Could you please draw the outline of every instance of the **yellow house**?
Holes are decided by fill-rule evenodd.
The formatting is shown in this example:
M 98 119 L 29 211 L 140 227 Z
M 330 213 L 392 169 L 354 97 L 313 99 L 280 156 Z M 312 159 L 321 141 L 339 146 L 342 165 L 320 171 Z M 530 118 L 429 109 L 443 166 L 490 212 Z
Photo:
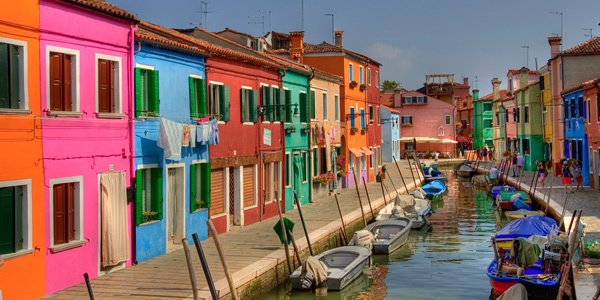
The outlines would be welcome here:
M 542 106 L 542 112 L 544 152 L 544 160 L 548 161 L 552 159 L 552 138 L 553 134 L 552 121 L 552 112 L 554 108 L 552 106 L 552 92 L 550 82 L 550 71 L 548 65 L 544 65 L 538 72 L 540 77 L 540 91 Z

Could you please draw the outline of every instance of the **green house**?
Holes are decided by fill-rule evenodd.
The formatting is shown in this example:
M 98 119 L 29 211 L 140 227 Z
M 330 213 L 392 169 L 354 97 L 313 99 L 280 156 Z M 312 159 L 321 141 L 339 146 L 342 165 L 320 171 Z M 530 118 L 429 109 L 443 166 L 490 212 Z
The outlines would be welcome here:
M 515 104 L 518 109 L 517 124 L 517 137 L 519 144 L 519 151 L 524 155 L 525 159 L 524 169 L 528 171 L 532 171 L 536 169 L 536 162 L 544 160 L 544 155 L 543 132 L 542 109 L 539 80 L 529 83 L 528 73 L 528 69 L 522 67 L 520 75 L 520 86 L 522 87 L 515 91 Z

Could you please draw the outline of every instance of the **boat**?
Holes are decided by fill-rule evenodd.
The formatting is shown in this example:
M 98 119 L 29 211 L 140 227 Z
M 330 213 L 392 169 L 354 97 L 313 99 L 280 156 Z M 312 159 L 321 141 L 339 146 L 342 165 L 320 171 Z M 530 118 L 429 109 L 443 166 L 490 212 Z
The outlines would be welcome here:
M 362 274 L 364 268 L 369 261 L 371 254 L 371 249 L 363 246 L 344 246 L 328 250 L 314 257 L 322 262 L 326 269 L 327 273 L 327 290 L 337 291 L 341 290 Z M 298 267 L 290 276 L 293 289 L 302 289 L 302 280 L 301 275 L 302 271 L 302 267 Z
M 401 247 L 407 242 L 409 233 L 412 226 L 412 222 L 411 219 L 404 217 L 397 217 L 399 218 L 388 219 L 377 221 L 364 228 L 366 230 L 370 232 L 373 236 L 373 240 L 372 245 L 373 249 L 373 253 L 381 253 L 388 254 Z
M 512 196 L 516 194 L 520 194 L 521 196 L 522 201 L 526 203 L 530 208 L 532 204 L 532 202 L 528 197 L 526 192 L 520 191 L 501 191 L 496 197 L 496 205 L 503 210 L 512 210 L 514 209 L 513 205 L 510 200 Z
M 518 210 L 510 211 L 506 211 L 505 214 L 510 223 L 511 222 L 521 218 L 532 216 L 545 216 L 544 212 L 540 211 L 533 211 L 525 209 L 520 209 Z
M 493 187 L 492 188 L 492 199 L 496 199 L 498 193 L 506 191 L 516 191 L 515 187 L 506 185 L 502 186 L 501 185 L 497 185 Z
M 411 219 L 413 229 L 418 229 L 429 223 L 427 216 L 431 215 L 431 205 L 427 199 L 417 199 L 412 195 L 397 195 L 392 202 L 388 203 L 385 207 L 380 210 L 375 220 L 381 220 L 400 217 L 406 217 Z
M 472 176 L 475 172 L 475 170 L 468 166 L 463 164 L 457 171 L 457 175 L 463 177 L 468 177 Z
M 445 184 L 446 183 L 448 182 L 448 178 L 444 176 L 441 175 L 437 176 L 425 175 L 425 176 L 423 180 L 425 183 L 429 183 L 436 180 L 439 181 L 440 181 Z
M 491 285 L 495 292 L 499 294 L 503 293 L 511 287 L 519 283 L 523 284 L 527 290 L 528 294 L 538 297 L 556 298 L 556 293 L 558 292 L 560 279 L 561 278 L 560 273 L 548 274 L 544 274 L 544 271 L 542 267 L 542 259 L 538 260 L 534 266 L 525 269 L 523 275 L 519 276 L 515 273 L 504 269 L 497 271 L 497 262 L 494 258 L 487 270 L 487 274 Z
M 426 184 L 421 187 L 425 192 L 426 193 L 425 197 L 428 199 L 433 201 L 441 199 L 443 194 L 446 190 L 446 187 L 441 181 L 435 180 Z
M 518 219 L 507 224 L 496 233 L 495 237 L 498 248 L 510 249 L 512 245 L 513 240 L 519 237 L 529 237 L 533 235 L 540 235 L 545 236 L 549 234 L 552 228 L 557 229 L 558 227 L 555 220 L 546 216 L 531 216 Z

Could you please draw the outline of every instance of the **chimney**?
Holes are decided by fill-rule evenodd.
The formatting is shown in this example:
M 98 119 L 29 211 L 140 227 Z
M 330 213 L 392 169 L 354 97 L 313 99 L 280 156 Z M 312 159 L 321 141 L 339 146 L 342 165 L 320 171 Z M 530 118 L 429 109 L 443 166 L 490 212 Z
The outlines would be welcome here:
M 468 85 L 467 86 L 469 85 L 469 81 L 468 77 L 464 77 L 463 80 L 464 85 Z
M 302 31 L 293 31 L 295 32 L 290 32 L 290 36 L 291 40 L 290 44 L 290 59 L 297 62 L 302 63 L 303 59 L 303 42 L 304 32 Z
M 334 31 L 335 41 L 335 46 L 342 47 L 343 47 L 343 35 L 344 31 Z
M 491 82 L 493 86 L 493 101 L 495 101 L 499 99 L 500 97 L 500 85 L 502 82 L 497 79 L 499 78 L 493 78 Z
M 548 42 L 550 46 L 551 56 L 550 54 L 550 59 L 552 59 L 557 55 L 560 53 L 560 49 L 562 38 L 563 37 L 557 36 L 551 36 L 553 37 L 548 37 Z
M 473 92 L 473 100 L 475 101 L 479 99 L 479 91 L 478 89 L 474 89 Z
M 520 87 L 518 88 L 522 89 L 528 85 L 529 79 L 529 69 L 528 69 L 525 67 L 524 67 L 520 69 L 520 74 L 519 83 Z

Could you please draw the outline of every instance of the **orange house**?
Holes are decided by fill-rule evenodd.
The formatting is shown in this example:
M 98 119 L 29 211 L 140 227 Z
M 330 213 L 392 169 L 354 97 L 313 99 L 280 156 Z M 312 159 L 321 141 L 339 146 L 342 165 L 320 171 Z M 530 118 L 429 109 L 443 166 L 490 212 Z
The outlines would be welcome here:
M 363 182 L 358 178 L 364 178 L 367 182 L 369 177 L 369 158 L 373 153 L 368 147 L 367 131 L 368 123 L 368 114 L 366 102 L 367 80 L 366 65 L 368 61 L 367 57 L 343 48 L 343 31 L 335 31 L 335 45 L 324 42 L 319 45 L 304 43 L 301 35 L 290 34 L 291 41 L 290 50 L 280 49 L 275 52 L 279 54 L 285 54 L 289 52 L 290 58 L 330 73 L 343 77 L 343 83 L 340 87 L 341 125 L 341 154 L 343 158 L 343 169 L 349 172 L 346 177 L 341 180 L 343 188 L 356 186 L 352 172 L 355 172 L 358 181 Z
M 29 299 L 41 297 L 45 292 L 45 254 L 40 252 L 45 250 L 44 237 L 44 190 L 40 119 L 41 112 L 40 98 L 39 29 L 39 8 L 37 0 L 23 0 L 21 1 L 5 1 L 0 12 L 0 80 L 0 148 L 3 154 L 0 159 L 0 255 L 4 261 L 4 265 L 0 270 L 0 289 L 4 299 Z

